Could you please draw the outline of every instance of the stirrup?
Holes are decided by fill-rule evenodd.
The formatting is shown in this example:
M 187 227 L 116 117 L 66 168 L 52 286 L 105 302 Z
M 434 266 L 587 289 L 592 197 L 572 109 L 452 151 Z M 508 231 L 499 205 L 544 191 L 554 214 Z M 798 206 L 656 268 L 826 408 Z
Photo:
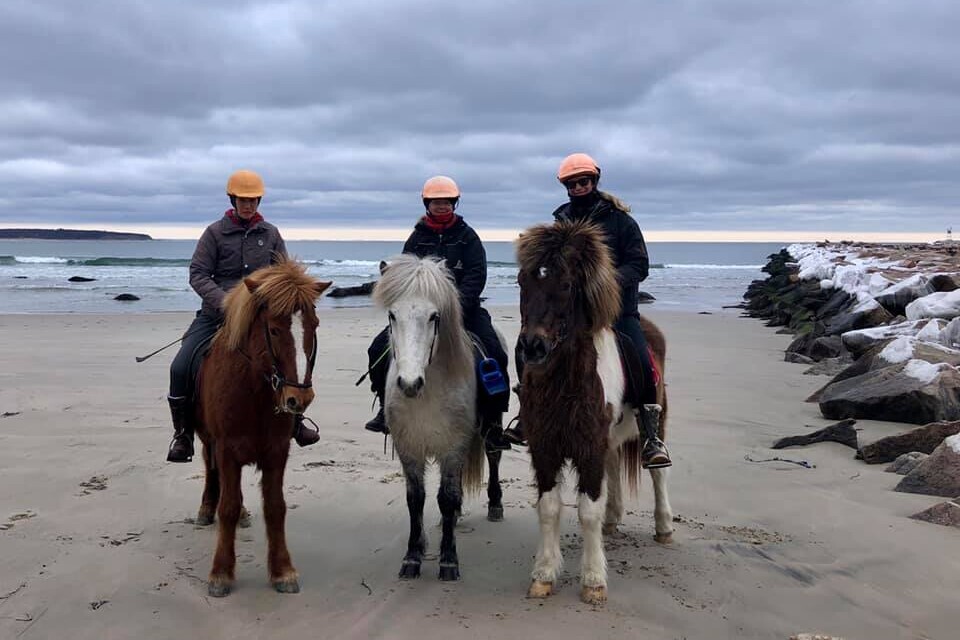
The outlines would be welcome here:
M 523 433 L 522 427 L 519 421 L 519 415 L 512 418 L 508 423 L 507 427 L 503 429 L 504 438 L 511 444 L 519 446 L 528 446 L 528 445 Z M 512 427 L 513 423 L 517 425 L 516 428 Z
M 319 442 L 320 438 L 319 429 L 316 423 L 310 418 L 302 414 L 295 417 L 295 430 L 293 436 L 294 441 L 301 447 L 310 446 Z M 305 423 L 308 419 L 313 426 L 307 427 Z
M 664 443 L 658 437 L 652 442 L 648 439 L 644 444 L 641 450 L 641 467 L 647 469 L 655 469 L 671 467 L 672 463 L 669 453 Z M 644 455 L 649 447 L 653 446 L 657 449 L 656 453 L 666 457 L 666 461 L 655 462 L 651 462 L 645 459 Z

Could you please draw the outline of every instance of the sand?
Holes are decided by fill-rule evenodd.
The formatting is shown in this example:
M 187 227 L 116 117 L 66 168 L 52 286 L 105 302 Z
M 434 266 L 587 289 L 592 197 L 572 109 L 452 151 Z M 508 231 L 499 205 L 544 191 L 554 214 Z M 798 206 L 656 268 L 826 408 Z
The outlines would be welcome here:
M 173 340 L 189 321 L 189 314 L 111 315 L 0 315 L 0 415 L 0 451 L 0 638 L 422 638 L 786 638 L 805 631 L 855 638 L 956 638 L 960 531 L 907 519 L 939 499 L 890 491 L 901 477 L 855 461 L 852 450 L 834 442 L 776 452 L 767 448 L 775 439 L 828 425 L 804 398 L 825 381 L 781 360 L 788 338 L 731 312 L 708 314 L 649 312 L 669 337 L 667 377 L 672 407 L 668 441 L 676 464 L 671 475 L 671 497 L 678 524 L 673 545 L 654 543 L 651 483 L 647 477 L 618 534 L 607 538 L 610 602 L 597 610 L 578 601 L 579 538 L 574 509 L 564 511 L 565 572 L 558 594 L 545 602 L 524 599 L 537 540 L 535 497 L 526 450 L 506 454 L 503 469 L 506 515 L 502 523 L 487 522 L 482 497 L 470 500 L 458 529 L 462 581 L 439 583 L 435 555 L 429 555 L 421 580 L 403 583 L 395 577 L 406 546 L 407 516 L 399 463 L 383 450 L 384 441 L 361 428 L 371 414 L 368 390 L 353 384 L 365 364 L 365 347 L 383 319 L 371 308 L 322 313 L 316 401 L 307 413 L 320 424 L 323 440 L 312 448 L 293 448 L 286 479 L 288 541 L 303 587 L 300 595 L 276 595 L 266 580 L 265 545 L 256 472 L 245 470 L 244 486 L 254 525 L 239 534 L 236 591 L 225 599 L 208 598 L 206 588 L 216 531 L 191 524 L 200 500 L 202 464 L 176 465 L 163 461 L 171 430 L 164 398 L 172 349 L 140 365 L 133 359 Z M 435 476 L 431 477 L 427 509 L 432 553 L 439 539 Z M 515 308 L 491 310 L 511 343 L 518 328 Z M 864 442 L 899 431 L 898 425 L 862 421 Z M 811 463 L 815 469 L 784 462 L 748 462 L 778 457 Z

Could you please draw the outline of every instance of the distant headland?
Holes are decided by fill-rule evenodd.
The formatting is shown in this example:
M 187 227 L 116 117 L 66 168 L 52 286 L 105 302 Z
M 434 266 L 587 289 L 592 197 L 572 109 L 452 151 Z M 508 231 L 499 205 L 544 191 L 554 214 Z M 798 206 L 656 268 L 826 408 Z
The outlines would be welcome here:
M 23 229 L 0 229 L 0 239 L 32 239 L 55 240 L 152 240 L 151 236 L 139 233 L 117 232 L 94 230 L 48 229 Z

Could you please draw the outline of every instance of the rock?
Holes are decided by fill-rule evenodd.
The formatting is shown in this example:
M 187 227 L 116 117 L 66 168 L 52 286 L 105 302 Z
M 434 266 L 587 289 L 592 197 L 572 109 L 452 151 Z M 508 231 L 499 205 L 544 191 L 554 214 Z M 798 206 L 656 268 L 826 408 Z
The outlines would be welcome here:
M 875 300 L 893 314 L 903 314 L 908 304 L 935 291 L 926 274 L 918 273 L 892 285 L 875 296 Z
M 368 282 L 357 286 L 341 287 L 336 287 L 332 289 L 327 293 L 327 297 L 336 298 L 340 298 L 353 296 L 370 295 L 374 289 L 375 282 Z
M 819 406 L 822 414 L 829 419 L 858 418 L 924 424 L 940 420 L 960 420 L 960 374 L 955 367 L 943 363 L 935 365 L 921 360 L 911 360 L 902 364 L 890 366 L 830 384 L 819 394 Z
M 642 291 L 638 291 L 638 302 L 642 304 L 646 304 L 654 302 L 657 299 L 653 295 L 647 292 Z
M 936 422 L 912 429 L 906 432 L 882 438 L 861 448 L 858 457 L 862 458 L 867 464 L 875 464 L 894 461 L 902 455 L 912 452 L 932 453 L 946 438 L 960 433 L 960 421 Z
M 96 278 L 92 278 L 80 276 L 73 276 L 68 279 L 69 282 L 89 282 L 96 281 Z
M 786 362 L 798 364 L 810 365 L 814 364 L 814 360 L 808 356 L 798 353 L 788 351 L 785 352 L 784 361 Z
M 136 301 L 141 299 L 136 295 L 127 293 L 123 293 L 116 296 L 112 299 L 119 301 Z
M 945 526 L 960 527 L 960 505 L 955 501 L 946 501 L 933 506 L 909 517 L 914 519 Z
M 931 293 L 910 303 L 906 308 L 906 315 L 908 319 L 913 320 L 924 318 L 939 318 L 950 319 L 960 316 L 960 291 L 955 291 Z
M 833 335 L 831 336 L 825 336 L 817 338 L 810 344 L 807 354 L 815 361 L 819 361 L 828 358 L 834 358 L 839 356 L 844 351 L 840 335 Z
M 901 475 L 906 475 L 925 459 L 927 458 L 929 454 L 917 451 L 913 451 L 899 456 L 883 471 L 887 472 L 892 472 Z
M 954 318 L 944 325 L 938 333 L 937 339 L 939 343 L 950 348 L 960 348 L 960 318 Z M 938 319 L 936 322 L 944 322 Z
M 946 292 L 953 291 L 960 288 L 954 276 L 950 274 L 935 274 L 930 277 L 929 282 L 932 289 L 937 292 Z
M 853 427 L 857 420 L 847 419 L 806 435 L 793 436 L 780 439 L 772 445 L 771 449 L 781 449 L 793 446 L 805 446 L 816 443 L 829 441 L 841 443 L 854 449 L 858 448 L 856 431 Z
M 846 351 L 841 357 L 824 359 L 804 371 L 804 375 L 817 375 L 836 376 L 849 367 L 853 363 L 852 359 Z
M 21 276 L 13 276 L 13 279 L 28 279 L 28 276 L 24 276 L 20 275 Z
M 941 445 L 937 447 L 932 454 L 904 477 L 896 487 L 895 491 L 947 497 L 954 497 L 960 495 L 960 433 L 946 438 Z
M 940 330 L 947 326 L 946 321 L 924 319 L 926 320 L 912 321 L 846 332 L 841 337 L 844 346 L 855 358 L 859 358 L 862 354 L 874 347 L 879 343 L 901 335 L 919 336 L 923 339 L 933 340 L 940 335 Z
M 894 316 L 877 302 L 869 298 L 868 300 L 858 305 L 848 312 L 841 313 L 835 316 L 826 323 L 826 335 L 838 335 L 854 330 L 878 326 L 887 324 Z

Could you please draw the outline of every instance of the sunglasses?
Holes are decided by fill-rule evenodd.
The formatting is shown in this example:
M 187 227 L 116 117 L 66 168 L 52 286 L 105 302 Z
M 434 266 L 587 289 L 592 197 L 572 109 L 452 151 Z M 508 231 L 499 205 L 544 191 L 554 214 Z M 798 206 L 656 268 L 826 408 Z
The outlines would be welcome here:
M 592 183 L 592 177 L 580 177 L 582 178 L 573 179 L 563 182 L 564 186 L 569 190 L 580 187 L 585 187 Z

